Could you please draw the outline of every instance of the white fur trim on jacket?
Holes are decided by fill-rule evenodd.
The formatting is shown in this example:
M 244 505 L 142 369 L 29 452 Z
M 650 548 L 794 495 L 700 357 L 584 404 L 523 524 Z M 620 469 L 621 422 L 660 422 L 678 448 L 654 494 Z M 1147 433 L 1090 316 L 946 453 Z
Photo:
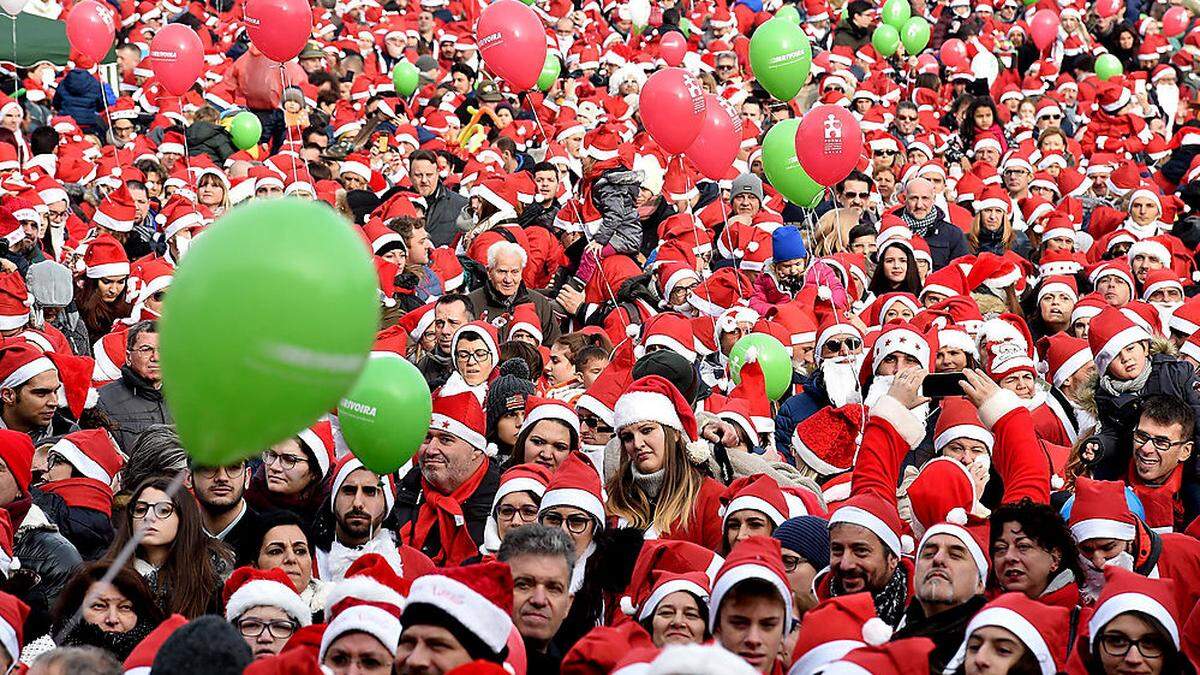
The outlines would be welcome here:
M 890 395 L 884 395 L 870 410 L 871 416 L 889 423 L 898 434 L 909 444 L 910 448 L 915 448 L 924 438 L 926 432 L 924 422 Z
M 979 408 L 979 418 L 990 430 L 1005 415 L 1015 409 L 1023 406 L 1015 393 L 1006 389 L 999 389 L 987 398 Z

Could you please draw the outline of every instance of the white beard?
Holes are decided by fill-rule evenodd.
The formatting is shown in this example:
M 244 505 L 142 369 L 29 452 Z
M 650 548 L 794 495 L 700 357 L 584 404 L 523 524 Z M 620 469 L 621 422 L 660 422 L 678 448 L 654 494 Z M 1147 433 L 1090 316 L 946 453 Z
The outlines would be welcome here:
M 1151 305 L 1155 307 L 1158 313 L 1161 326 L 1168 326 L 1175 310 L 1184 303 L 1181 302 L 1152 302 Z
M 864 398 L 864 403 L 868 408 L 872 407 L 880 401 L 889 391 L 894 379 L 894 375 L 876 375 L 873 380 Z
M 694 318 L 698 315 L 698 311 L 693 306 L 686 302 L 679 305 L 675 305 L 671 307 L 672 310 L 685 316 Z
M 822 374 L 827 395 L 834 407 L 841 407 L 850 403 L 858 403 L 862 401 L 862 394 L 858 380 L 858 368 L 852 359 L 848 362 L 841 362 L 831 359 L 825 359 L 819 367 Z
M 1081 595 L 1087 604 L 1094 603 L 1102 591 L 1104 584 L 1104 575 L 1103 568 L 1098 569 L 1093 566 L 1090 560 L 1080 556 L 1080 562 L 1085 575 L 1085 579 L 1080 589 Z M 1104 567 L 1113 566 L 1132 571 L 1134 563 L 1132 555 L 1128 551 L 1124 551 L 1113 558 L 1106 561 Z

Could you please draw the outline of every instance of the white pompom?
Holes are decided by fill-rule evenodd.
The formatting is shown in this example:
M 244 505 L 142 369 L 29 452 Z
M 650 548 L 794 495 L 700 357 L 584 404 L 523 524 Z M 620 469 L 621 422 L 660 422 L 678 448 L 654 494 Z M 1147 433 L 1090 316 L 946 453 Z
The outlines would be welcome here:
M 484 450 L 485 454 L 489 457 L 496 457 L 499 450 L 498 446 L 494 443 L 488 443 Z
M 744 363 L 752 363 L 757 362 L 758 358 L 758 348 L 753 346 L 748 348 L 745 354 Z
M 1064 479 L 1060 476 L 1056 475 L 1052 475 L 1050 480 L 1050 484 L 1053 490 L 1061 490 L 1065 485 Z
M 636 613 L 636 608 L 633 604 L 630 596 L 625 595 L 620 598 L 620 607 L 623 613 L 628 616 L 632 616 Z
M 884 621 L 878 617 L 872 617 L 863 624 L 862 631 L 862 636 L 867 645 L 872 646 L 882 645 L 890 640 L 893 634 L 893 629 Z
M 734 248 L 731 253 L 733 258 L 744 258 L 744 251 L 739 248 Z
M 1192 280 L 1195 282 L 1200 282 L 1200 270 L 1192 273 Z
M 746 250 L 752 253 L 756 252 L 760 246 L 759 242 L 755 241 L 750 241 L 746 246 Z
M 828 286 L 822 285 L 818 287 L 817 294 L 818 299 L 822 300 L 827 301 L 832 299 L 832 291 Z
M 689 441 L 686 447 L 689 460 L 692 464 L 705 464 L 712 456 L 712 444 L 706 440 Z
M 111 171 L 110 175 L 113 177 L 120 177 L 121 175 L 121 168 L 119 167 L 114 167 Z
M 915 549 L 915 543 L 913 538 L 911 535 L 905 534 L 900 537 L 901 551 L 904 554 L 911 554 Z
M 967 512 L 961 507 L 955 507 L 948 512 L 945 518 L 946 522 L 957 525 L 965 525 L 967 522 Z
M 625 335 L 630 338 L 636 339 L 640 333 L 640 326 L 631 323 L 626 326 L 625 331 Z

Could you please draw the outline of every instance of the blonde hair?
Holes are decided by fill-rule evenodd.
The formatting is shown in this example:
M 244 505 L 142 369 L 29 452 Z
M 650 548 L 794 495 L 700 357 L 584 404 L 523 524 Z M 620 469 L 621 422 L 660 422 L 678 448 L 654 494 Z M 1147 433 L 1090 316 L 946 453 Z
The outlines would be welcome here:
M 859 222 L 859 209 L 845 208 L 834 208 L 822 215 L 816 222 L 810 255 L 813 258 L 825 257 L 840 252 L 847 252 L 849 245 L 849 233 Z
M 967 237 L 969 247 L 974 252 L 978 254 L 979 250 L 980 234 L 984 228 L 982 222 L 982 209 L 979 213 L 975 214 L 970 230 Z M 1012 219 L 1010 215 L 1006 213 L 1003 217 L 1001 226 L 1003 243 L 1006 250 L 1011 250 L 1015 237 L 1015 233 L 1012 226 Z
M 703 481 L 701 472 L 687 460 L 686 442 L 677 431 L 664 425 L 660 425 L 664 435 L 664 479 L 658 497 L 650 497 L 634 481 L 632 460 L 622 441 L 620 463 L 617 473 L 608 481 L 608 512 L 625 520 L 630 527 L 645 529 L 652 527 L 661 535 L 679 529 L 687 528 Z

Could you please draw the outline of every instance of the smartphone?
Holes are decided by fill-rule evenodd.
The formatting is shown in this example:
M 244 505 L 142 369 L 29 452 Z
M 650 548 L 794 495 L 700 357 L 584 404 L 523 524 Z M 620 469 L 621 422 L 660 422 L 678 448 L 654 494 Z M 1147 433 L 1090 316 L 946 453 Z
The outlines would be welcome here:
M 922 384 L 921 395 L 933 399 L 965 395 L 959 383 L 966 381 L 965 375 L 961 373 L 934 373 L 926 376 Z

